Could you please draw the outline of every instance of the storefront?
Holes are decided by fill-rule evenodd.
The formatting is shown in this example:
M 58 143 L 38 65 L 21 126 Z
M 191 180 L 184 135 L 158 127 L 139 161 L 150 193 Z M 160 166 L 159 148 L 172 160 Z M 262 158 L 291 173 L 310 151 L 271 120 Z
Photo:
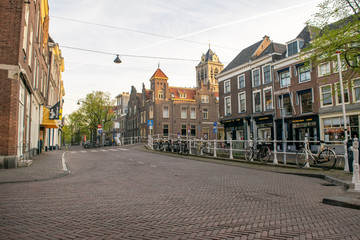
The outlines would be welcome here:
M 272 140 L 274 139 L 273 124 L 273 117 L 272 115 L 268 115 L 268 116 L 255 117 L 254 120 L 256 124 L 256 136 L 253 136 L 259 139 L 266 140 Z
M 245 140 L 249 139 L 249 133 L 248 131 L 250 130 L 248 126 L 250 118 L 239 118 L 235 119 L 223 121 L 221 121 L 221 125 L 223 123 L 226 140 L 230 139 L 235 140 Z
M 321 138 L 325 140 L 326 141 L 341 141 L 345 140 L 345 128 L 343 116 L 340 114 L 336 114 L 338 115 L 325 116 L 321 116 L 320 118 L 321 134 Z M 352 138 L 359 137 L 359 120 L 360 112 L 356 113 L 354 113 L 346 115 L 346 120 L 349 138 Z

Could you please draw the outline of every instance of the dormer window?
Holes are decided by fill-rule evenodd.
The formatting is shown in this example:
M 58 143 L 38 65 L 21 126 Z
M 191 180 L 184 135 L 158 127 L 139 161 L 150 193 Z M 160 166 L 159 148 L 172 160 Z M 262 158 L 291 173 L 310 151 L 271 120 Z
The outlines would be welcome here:
M 171 97 L 174 98 L 175 98 L 175 97 L 174 93 L 171 93 Z
M 164 93 L 161 89 L 158 94 L 158 98 L 159 100 L 163 100 L 164 98 Z
M 180 98 L 186 98 L 186 93 L 180 93 Z
M 300 52 L 300 50 L 303 46 L 304 45 L 304 41 L 302 40 L 296 40 L 287 44 L 287 55 L 288 57 L 296 54 Z

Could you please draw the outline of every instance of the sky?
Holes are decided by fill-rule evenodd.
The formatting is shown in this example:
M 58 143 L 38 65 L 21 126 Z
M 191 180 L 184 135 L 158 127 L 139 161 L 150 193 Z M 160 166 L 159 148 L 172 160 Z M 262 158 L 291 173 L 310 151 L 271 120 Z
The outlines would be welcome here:
M 55 42 L 59 44 L 65 64 L 65 70 L 62 74 L 65 90 L 63 115 L 68 114 L 78 109 L 77 101 L 93 91 L 100 91 L 109 92 L 113 98 L 123 92 L 130 92 L 132 85 L 141 93 L 143 82 L 146 88 L 150 88 L 149 80 L 158 67 L 169 77 L 168 82 L 170 86 L 181 87 L 194 87 L 196 83 L 196 77 L 195 66 L 199 64 L 202 54 L 208 52 L 209 46 L 218 56 L 224 67 L 232 61 L 241 50 L 261 40 L 266 34 L 272 41 L 285 44 L 295 38 L 305 26 L 305 22 L 317 11 L 318 0 L 271 0 L 267 1 L 257 0 L 136 0 L 129 1 L 125 0 L 48 0 L 49 4 L 50 28 L 50 35 Z M 122 63 L 117 65 L 113 62 L 118 53 Z

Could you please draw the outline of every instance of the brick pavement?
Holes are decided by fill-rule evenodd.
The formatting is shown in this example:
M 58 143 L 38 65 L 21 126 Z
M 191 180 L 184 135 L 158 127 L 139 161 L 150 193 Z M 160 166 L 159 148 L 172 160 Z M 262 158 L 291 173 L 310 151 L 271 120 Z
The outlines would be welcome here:
M 67 177 L 46 181 L 15 184 L 0 184 L 1 199 L 0 204 L 0 239 L 69 239 L 73 238 L 96 239 L 360 239 L 360 216 L 358 210 L 335 207 L 322 204 L 322 199 L 332 195 L 342 195 L 345 191 L 339 187 L 330 185 L 322 179 L 304 177 L 245 168 L 240 168 L 219 164 L 212 164 L 169 156 L 165 154 L 157 155 L 130 150 L 128 151 L 72 151 L 66 154 L 71 172 Z

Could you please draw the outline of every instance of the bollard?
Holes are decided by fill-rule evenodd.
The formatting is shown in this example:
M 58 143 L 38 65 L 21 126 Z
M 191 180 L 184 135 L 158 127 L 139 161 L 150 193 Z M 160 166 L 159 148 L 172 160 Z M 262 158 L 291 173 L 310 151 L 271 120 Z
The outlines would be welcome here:
M 305 168 L 310 168 L 309 161 L 309 156 L 307 151 L 306 150 L 305 160 L 306 158 L 306 163 L 304 167 Z M 309 148 L 309 141 L 306 133 L 305 140 L 305 148 Z
M 200 155 L 203 155 L 203 140 L 201 137 L 200 146 Z
M 359 142 L 357 138 L 355 138 L 353 142 L 353 155 L 354 159 L 353 164 L 353 175 L 352 182 L 354 185 L 354 191 L 360 191 L 360 180 L 359 173 L 360 175 L 359 168 Z
M 217 149 L 217 139 L 215 139 L 214 142 L 214 155 L 212 156 L 217 157 L 217 151 L 216 153 Z
M 277 148 L 276 150 L 277 146 L 275 138 L 274 141 L 274 157 L 273 164 L 278 164 L 277 155 Z
M 191 152 L 192 149 L 191 142 L 192 144 L 191 137 L 189 140 L 189 154 L 192 155 L 192 150 Z
M 232 159 L 233 159 L 233 155 L 232 146 L 232 139 L 229 139 L 230 141 L 229 140 L 230 144 L 230 154 L 229 158 Z

